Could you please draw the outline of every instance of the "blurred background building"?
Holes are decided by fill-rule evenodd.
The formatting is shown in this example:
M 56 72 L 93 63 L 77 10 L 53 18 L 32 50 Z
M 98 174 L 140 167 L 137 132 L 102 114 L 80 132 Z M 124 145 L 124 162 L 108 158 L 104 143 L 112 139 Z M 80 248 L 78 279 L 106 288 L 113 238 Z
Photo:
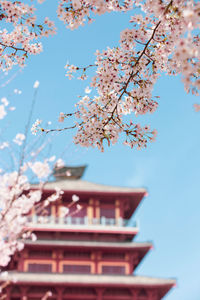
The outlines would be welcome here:
M 165 295 L 175 284 L 175 280 L 148 277 L 135 275 L 135 270 L 143 258 L 152 247 L 151 242 L 136 242 L 132 241 L 139 231 L 137 222 L 128 222 L 147 191 L 142 188 L 131 188 L 101 185 L 81 180 L 85 166 L 76 168 L 68 167 L 62 167 L 55 170 L 54 174 L 55 180 L 46 184 L 43 193 L 43 199 L 52 194 L 57 186 L 65 192 L 60 199 L 46 207 L 45 212 L 34 209 L 30 212 L 28 228 L 38 236 L 36 241 L 27 240 L 23 251 L 16 253 L 8 267 L 8 279 L 11 283 L 7 286 L 7 300 L 38 300 L 42 298 L 73 300 L 77 299 L 84 300 L 161 300 Z M 37 184 L 32 187 L 37 189 Z

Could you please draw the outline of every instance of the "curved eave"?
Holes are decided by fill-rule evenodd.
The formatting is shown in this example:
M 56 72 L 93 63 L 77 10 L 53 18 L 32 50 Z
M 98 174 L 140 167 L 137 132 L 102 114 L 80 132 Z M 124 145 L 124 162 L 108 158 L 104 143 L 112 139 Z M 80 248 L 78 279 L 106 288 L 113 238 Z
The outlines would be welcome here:
M 2 279 L 1 281 L 10 281 L 18 285 L 22 284 L 40 285 L 51 285 L 74 286 L 81 286 L 110 287 L 127 287 L 132 288 L 136 287 L 149 288 L 155 288 L 159 289 L 163 297 L 172 287 L 176 285 L 176 279 L 166 279 L 149 277 L 141 276 L 134 276 L 130 275 L 122 276 L 114 275 L 116 276 L 100 275 L 94 275 L 66 274 L 50 273 L 52 274 L 44 273 L 25 273 L 9 272 L 5 280 Z
M 68 191 L 70 192 L 74 191 L 79 192 L 88 192 L 95 193 L 93 192 L 102 193 L 144 193 L 147 191 L 143 188 L 131 188 L 127 187 L 111 186 L 99 184 L 81 180 L 57 180 L 59 181 L 54 181 L 45 183 L 44 188 L 44 190 L 50 190 L 52 191 L 57 187 L 62 190 L 66 192 Z M 36 184 L 31 185 L 32 188 L 40 188 L 40 185 Z
M 58 224 L 31 224 L 31 223 L 25 227 L 27 230 L 36 231 L 51 231 L 58 232 L 81 233 L 91 233 L 106 234 L 110 235 L 113 234 L 117 234 L 130 235 L 134 236 L 138 233 L 139 229 L 136 227 L 129 227 L 107 226 L 99 225 L 101 226 L 95 225 L 96 226 L 86 225 L 63 225 L 65 226 Z
M 81 198 L 93 197 L 97 197 L 101 202 L 101 197 L 109 199 L 110 198 L 115 198 L 121 201 L 126 201 L 128 200 L 130 204 L 130 208 L 125 212 L 125 218 L 129 219 L 139 204 L 140 202 L 147 192 L 145 188 L 136 188 L 122 187 L 103 185 L 81 180 L 58 180 L 60 181 L 48 182 L 44 185 L 43 191 L 48 194 L 54 192 L 56 187 L 64 191 L 64 195 L 69 195 L 70 197 L 74 194 L 79 196 L 81 202 Z M 33 184 L 30 189 L 37 189 L 41 187 L 37 184 Z
M 138 263 L 133 267 L 135 268 L 139 265 L 142 260 L 152 247 L 152 243 L 148 242 L 138 243 L 140 242 L 108 242 L 86 241 L 74 241 L 52 240 L 38 240 L 34 241 L 28 240 L 25 243 L 25 245 L 32 249 L 38 249 L 49 250 L 49 248 L 53 247 L 53 249 L 70 249 L 70 251 L 75 251 L 80 250 L 81 246 L 81 249 L 90 250 L 96 250 L 111 251 L 115 253 L 117 252 L 119 253 L 123 252 L 128 251 L 132 253 L 137 252 L 139 253 L 138 260 L 139 258 Z
M 53 246 L 53 247 L 78 248 L 82 247 L 83 248 L 89 248 L 89 249 L 93 248 L 114 249 L 129 249 L 127 250 L 140 249 L 146 251 L 146 252 L 152 248 L 152 243 L 148 242 L 138 243 L 140 242 L 107 242 L 87 241 L 75 241 L 55 240 L 38 240 L 34 241 L 28 240 L 26 242 L 25 240 L 25 245 L 28 245 L 36 247 L 40 246 L 45 247 L 49 247 Z

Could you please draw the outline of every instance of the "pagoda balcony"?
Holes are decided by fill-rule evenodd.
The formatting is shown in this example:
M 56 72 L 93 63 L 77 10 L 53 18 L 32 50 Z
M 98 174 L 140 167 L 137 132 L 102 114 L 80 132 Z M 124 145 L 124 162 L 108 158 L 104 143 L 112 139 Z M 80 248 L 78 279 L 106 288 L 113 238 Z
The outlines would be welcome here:
M 32 216 L 28 216 L 28 224 L 33 225 L 38 224 L 47 224 L 56 226 L 59 225 L 63 226 L 74 225 L 99 226 L 111 226 L 124 227 L 128 225 L 129 220 L 128 220 L 121 218 L 108 218 L 104 217 L 98 218 L 88 218 L 87 216 L 83 217 L 75 217 L 71 216 L 63 217 L 48 216 L 44 216 L 30 215 Z M 129 224 L 129 227 L 139 227 L 136 221 L 133 222 L 131 222 L 131 226 Z

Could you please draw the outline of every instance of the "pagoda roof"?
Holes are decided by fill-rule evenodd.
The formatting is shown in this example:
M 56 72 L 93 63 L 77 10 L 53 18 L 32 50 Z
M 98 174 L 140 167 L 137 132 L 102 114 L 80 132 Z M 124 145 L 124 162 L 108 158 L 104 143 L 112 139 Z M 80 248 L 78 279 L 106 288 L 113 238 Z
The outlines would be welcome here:
M 152 247 L 152 243 L 148 242 L 113 242 L 91 241 L 80 241 L 58 240 L 35 240 L 37 241 L 26 240 L 25 245 L 33 249 L 43 249 L 45 252 L 45 249 L 49 249 L 53 247 L 53 249 L 58 249 L 62 248 L 66 249 L 70 249 L 70 251 L 80 251 L 80 249 L 84 249 L 87 251 L 92 249 L 95 250 L 99 251 L 100 250 L 112 252 L 114 253 L 119 252 L 127 253 L 127 251 L 133 253 L 139 253 L 138 257 L 137 266 L 135 263 L 134 269 L 138 266 L 140 262 L 153 246 Z
M 105 196 L 108 198 L 114 197 L 124 201 L 128 200 L 130 206 L 125 212 L 125 219 L 129 219 L 135 210 L 146 193 L 147 192 L 145 188 L 136 188 L 124 187 L 104 185 L 86 181 L 79 179 L 75 180 L 71 180 L 63 179 L 65 180 L 60 180 L 48 182 L 44 184 L 43 190 L 47 192 L 55 191 L 55 188 L 58 188 L 64 191 L 64 194 L 68 194 L 71 195 L 76 194 L 81 197 L 86 197 L 90 196 L 94 197 L 97 196 L 101 202 Z M 33 184 L 30 186 L 34 189 L 41 188 L 39 184 Z
M 82 177 L 87 166 L 85 165 L 81 166 L 69 166 L 55 167 L 54 170 L 53 174 L 55 178 L 64 179 L 64 178 L 68 180 L 76 179 L 80 179 Z
M 86 247 L 93 248 L 109 248 L 130 249 L 146 249 L 148 250 L 152 248 L 152 243 L 150 242 L 111 242 L 91 241 L 78 241 L 58 240 L 35 240 L 37 241 L 26 240 L 25 243 L 26 245 L 37 246 L 49 246 L 68 247 L 75 247 L 88 248 Z
M 57 187 L 63 190 L 63 191 L 82 192 L 87 192 L 96 193 L 94 192 L 101 193 L 111 193 L 134 194 L 132 193 L 144 194 L 146 193 L 146 189 L 142 188 L 134 188 L 126 187 L 112 186 L 94 183 L 88 181 L 80 180 L 82 179 L 74 180 L 69 180 L 63 179 L 65 180 L 59 180 L 45 183 L 44 188 L 44 190 L 55 190 L 55 187 Z M 41 187 L 37 184 L 33 184 L 32 187 L 34 188 L 38 188 Z
M 76 225 L 72 224 L 70 225 L 66 224 L 36 223 L 29 223 L 26 227 L 26 229 L 30 229 L 33 231 L 50 231 L 59 232 L 78 233 L 94 233 L 111 235 L 115 234 L 116 235 L 121 234 L 134 237 L 138 232 L 139 230 L 137 226 L 136 225 L 132 227 L 124 226 L 118 226 L 112 225 L 114 226 L 100 225 Z
M 36 284 L 37 283 L 50 285 L 53 284 L 63 284 L 72 286 L 73 285 L 77 285 L 98 286 L 115 286 L 120 287 L 118 286 L 135 287 L 148 287 L 165 288 L 168 290 L 176 284 L 176 279 L 168 279 L 149 277 L 143 276 L 127 275 L 121 276 L 123 275 L 106 275 L 92 274 L 88 275 L 84 274 L 70 274 L 48 273 L 35 273 L 21 272 L 17 272 L 9 271 L 5 279 L 0 280 L 1 281 L 10 281 L 17 284 L 26 283 Z

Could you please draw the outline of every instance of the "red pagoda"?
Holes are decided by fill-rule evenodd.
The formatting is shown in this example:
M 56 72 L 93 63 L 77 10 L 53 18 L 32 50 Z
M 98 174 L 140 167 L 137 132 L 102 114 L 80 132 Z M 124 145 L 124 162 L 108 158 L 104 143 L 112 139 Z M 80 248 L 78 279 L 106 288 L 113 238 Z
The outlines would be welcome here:
M 41 219 L 41 215 L 33 209 L 29 217 L 29 228 L 38 235 L 36 241 L 27 240 L 24 250 L 16 254 L 9 265 L 8 278 L 10 282 L 6 289 L 7 300 L 39 300 L 46 295 L 53 300 L 154 300 L 162 299 L 165 295 L 175 284 L 175 280 L 138 276 L 134 274 L 136 268 L 152 246 L 151 242 L 145 243 L 131 242 L 138 232 L 137 223 L 128 223 L 131 216 L 146 193 L 145 189 L 126 188 L 101 185 L 84 181 L 80 179 L 85 168 L 71 168 L 63 167 L 55 171 L 56 181 L 47 183 L 43 192 L 43 198 L 53 193 L 56 186 L 64 191 L 62 199 L 50 205 L 47 210 L 47 215 Z M 62 216 L 63 207 L 69 207 L 69 214 Z M 72 202 L 72 195 L 80 197 L 78 202 Z

